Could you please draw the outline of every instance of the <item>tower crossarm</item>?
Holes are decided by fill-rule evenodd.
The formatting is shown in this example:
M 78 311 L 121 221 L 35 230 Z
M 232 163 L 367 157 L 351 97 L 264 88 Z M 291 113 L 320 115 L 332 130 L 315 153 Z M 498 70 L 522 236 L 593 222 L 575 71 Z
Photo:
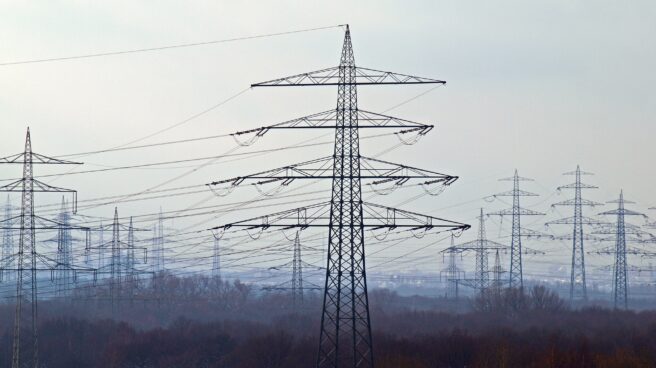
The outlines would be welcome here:
M 341 65 L 338 66 L 290 76 L 253 84 L 250 87 L 270 87 L 293 86 L 325 86 L 350 85 L 388 85 L 411 84 L 446 84 L 446 81 L 421 77 L 355 66 L 353 65 Z M 340 80 L 340 72 L 344 69 L 353 69 L 352 73 L 353 77 L 348 81 Z
M 25 164 L 27 161 L 31 164 L 66 164 L 79 165 L 83 163 L 73 161 L 63 160 L 47 156 L 32 152 L 27 153 L 23 152 L 18 154 L 17 154 L 0 158 L 0 164 Z
M 509 216 L 513 215 L 513 208 L 508 208 L 510 209 L 506 209 L 494 212 L 491 212 L 486 215 L 490 216 Z M 519 208 L 519 210 L 518 214 L 521 215 L 545 215 L 544 213 L 527 209 L 523 208 Z
M 618 215 L 620 214 L 626 216 L 641 216 L 645 218 L 647 217 L 645 214 L 637 212 L 632 210 L 624 209 L 613 209 L 615 210 L 611 210 L 599 213 L 599 215 Z
M 579 223 L 574 216 L 570 216 L 572 217 L 568 217 L 550 221 L 545 223 L 546 226 L 557 224 L 572 224 Z M 601 221 L 589 217 L 581 216 L 580 223 L 584 225 L 604 225 L 609 223 Z
M 483 240 L 477 239 L 471 241 L 459 244 L 454 246 L 454 249 L 461 252 L 482 250 L 508 250 L 509 246 L 493 241 L 485 239 Z
M 571 199 L 563 201 L 552 204 L 552 207 L 557 206 L 575 206 L 579 204 L 585 206 L 593 206 L 591 207 L 603 205 L 603 203 L 596 202 L 591 200 L 581 199 L 579 203 L 574 199 Z
M 652 271 L 652 268 L 648 268 L 640 267 L 633 265 L 627 265 L 627 271 L 634 272 L 639 272 L 637 273 L 648 271 Z M 614 265 L 610 264 L 612 265 L 607 265 L 596 267 L 596 270 L 601 271 L 613 271 Z
M 425 230 L 438 229 L 444 231 L 463 231 L 469 229 L 470 225 L 385 206 L 364 202 L 362 206 L 363 210 L 363 227 L 371 229 L 396 229 Z M 225 231 L 231 228 L 254 229 L 283 228 L 281 229 L 320 227 L 330 227 L 330 202 L 323 202 L 317 204 L 306 206 L 258 217 L 214 227 L 207 230 Z
M 262 136 L 270 130 L 281 129 L 352 129 L 350 126 L 336 125 L 338 111 L 333 109 L 271 125 L 247 130 L 240 131 L 230 134 L 235 137 L 243 135 L 254 134 L 257 136 Z M 419 134 L 424 135 L 434 128 L 434 125 L 419 123 L 386 115 L 358 109 L 355 112 L 358 122 L 357 129 L 382 128 L 388 128 L 401 129 L 401 133 L 408 132 L 419 132 Z
M 47 192 L 68 193 L 72 193 L 73 197 L 73 213 L 77 213 L 77 191 L 70 189 L 52 186 L 41 181 L 33 178 L 23 178 L 5 185 L 0 186 L 0 192 L 23 192 L 23 187 L 26 181 L 29 181 L 32 188 L 32 192 Z
M 602 238 L 588 234 L 584 234 L 581 236 L 579 236 L 575 238 L 577 239 L 581 239 L 587 241 L 599 242 L 604 240 Z M 573 234 L 567 234 L 565 235 L 557 235 L 552 238 L 555 240 L 573 240 L 575 237 Z
M 257 185 L 276 182 L 286 186 L 296 179 L 328 179 L 333 180 L 335 176 L 333 166 L 334 158 L 330 156 L 248 175 L 212 182 L 207 185 L 214 186 L 228 183 L 235 187 L 246 181 L 253 181 Z M 450 185 L 459 177 L 421 169 L 410 166 L 364 157 L 360 157 L 361 166 L 360 175 L 356 178 L 367 180 L 374 180 L 374 184 L 386 183 L 392 181 L 399 185 L 413 179 L 419 179 L 424 180 L 431 184 L 439 183 Z
M 636 247 L 626 247 L 625 253 L 629 255 L 635 255 L 645 257 L 656 257 L 656 252 L 650 251 Z M 606 255 L 618 253 L 616 248 L 614 245 L 599 249 L 588 252 L 589 254 Z
M 540 196 L 537 194 L 522 190 L 510 190 L 512 191 L 508 191 L 499 193 L 493 195 L 493 197 L 503 197 L 501 196 L 511 197 L 516 195 L 519 196 Z
M 573 183 L 569 184 L 557 187 L 557 190 L 568 189 L 578 189 L 576 188 L 585 189 L 595 189 L 599 188 L 597 186 L 581 183 Z

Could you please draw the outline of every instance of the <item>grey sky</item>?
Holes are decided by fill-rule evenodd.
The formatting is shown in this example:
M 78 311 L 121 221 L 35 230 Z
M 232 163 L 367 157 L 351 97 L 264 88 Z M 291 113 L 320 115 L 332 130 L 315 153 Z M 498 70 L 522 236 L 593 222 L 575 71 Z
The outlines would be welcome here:
M 506 206 L 477 199 L 511 188 L 495 179 L 511 175 L 514 168 L 537 181 L 524 188 L 543 195 L 526 203 L 549 214 L 535 226 L 560 215 L 549 210 L 549 204 L 568 197 L 553 190 L 571 179 L 560 174 L 580 166 L 597 174 L 588 180 L 601 188 L 587 196 L 600 202 L 615 198 L 623 187 L 627 197 L 638 202 L 639 211 L 656 204 L 653 192 L 654 178 L 656 93 L 653 87 L 656 82 L 656 5 L 649 1 L 439 1 L 283 2 L 84 2 L 0 2 L 0 62 L 35 59 L 212 40 L 350 23 L 357 65 L 447 80 L 448 84 L 388 113 L 395 116 L 437 124 L 437 129 L 414 146 L 402 147 L 380 157 L 462 177 L 441 196 L 408 203 L 404 208 L 471 223 L 482 205 L 492 211 Z M 340 27 L 313 32 L 223 44 L 138 54 L 27 65 L 0 66 L 0 156 L 21 151 L 26 125 L 32 128 L 35 151 L 51 155 L 89 151 L 117 146 L 181 121 L 259 81 L 337 65 L 343 33 Z M 226 133 L 302 116 L 334 107 L 336 90 L 329 88 L 251 90 L 221 108 L 145 142 L 154 142 Z M 144 169 L 67 176 L 55 180 L 53 184 L 78 189 L 81 199 L 142 191 L 193 168 L 164 170 Z M 201 143 L 88 156 L 81 170 L 217 155 L 236 146 L 231 139 Z M 192 185 L 330 154 L 331 145 L 206 167 L 166 186 Z M 427 87 L 403 86 L 359 89 L 361 108 L 380 112 L 425 91 Z M 203 195 L 120 204 L 123 215 L 183 209 L 207 197 Z M 274 132 L 244 151 L 297 143 L 323 134 L 298 135 Z M 392 137 L 363 143 L 363 151 L 370 156 L 398 143 Z M 19 167 L 0 167 L 0 178 L 13 178 L 20 174 Z M 113 205 L 88 210 L 89 215 L 111 217 Z M 403 193 L 385 202 L 395 204 L 418 193 Z M 270 211 L 266 209 L 233 215 L 232 220 Z M 62 172 L 65 168 L 38 168 L 38 173 Z M 208 204 L 224 201 L 214 198 Z

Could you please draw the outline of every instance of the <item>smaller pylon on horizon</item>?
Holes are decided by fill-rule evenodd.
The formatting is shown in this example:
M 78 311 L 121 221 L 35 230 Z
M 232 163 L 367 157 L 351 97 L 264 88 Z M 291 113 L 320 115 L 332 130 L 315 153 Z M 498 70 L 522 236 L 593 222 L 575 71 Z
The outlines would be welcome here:
M 520 197 L 529 196 L 539 196 L 537 194 L 521 190 L 519 185 L 520 181 L 533 181 L 533 179 L 525 178 L 518 175 L 516 168 L 513 177 L 498 179 L 501 181 L 513 181 L 513 190 L 496 194 L 493 197 L 509 196 L 513 198 L 512 208 L 490 213 L 488 215 L 504 216 L 511 215 L 512 219 L 510 254 L 509 283 L 509 287 L 514 288 L 523 288 L 523 265 L 522 256 L 523 252 L 522 245 L 522 238 L 532 236 L 539 237 L 544 235 L 534 231 L 526 229 L 521 226 L 521 215 L 545 215 L 543 213 L 523 208 L 520 205 Z
M 304 294 L 303 287 L 303 278 L 301 252 L 300 236 L 300 232 L 297 230 L 295 238 L 293 251 L 292 270 L 292 290 L 293 304 L 295 307 L 303 304 Z
M 483 208 L 481 208 L 478 218 L 479 222 L 478 233 L 477 239 L 459 245 L 455 245 L 447 249 L 449 254 L 451 248 L 455 252 L 463 253 L 468 252 L 474 252 L 476 257 L 475 264 L 474 279 L 462 279 L 461 284 L 474 288 L 480 294 L 490 287 L 490 272 L 488 266 L 489 262 L 488 258 L 489 252 L 496 250 L 507 250 L 508 246 L 487 239 L 485 228 L 485 217 Z
M 161 272 L 165 271 L 165 244 L 164 229 L 162 209 L 160 207 L 159 215 L 156 223 L 153 227 L 153 266 L 154 276 Z
M 496 293 L 500 292 L 503 286 L 502 275 L 505 271 L 503 269 L 501 265 L 499 249 L 496 248 L 494 265 L 492 270 L 493 276 L 491 287 Z
M 627 241 L 640 242 L 640 238 L 646 233 L 637 226 L 626 223 L 625 216 L 641 216 L 647 218 L 644 214 L 634 211 L 625 208 L 625 204 L 631 204 L 636 203 L 624 199 L 623 190 L 621 190 L 618 199 L 606 203 L 617 203 L 618 207 L 613 210 L 602 212 L 598 215 L 612 215 L 616 216 L 616 222 L 605 226 L 593 233 L 596 234 L 607 234 L 612 236 L 602 240 L 615 241 L 615 246 L 595 251 L 596 254 L 614 254 L 613 275 L 613 300 L 614 308 L 628 309 L 628 288 Z M 634 248 L 629 250 L 631 254 L 639 255 L 646 253 L 651 253 L 638 248 Z M 631 235 L 635 237 L 627 239 L 627 235 Z
M 293 308 L 296 309 L 302 306 L 304 302 L 304 298 L 305 290 L 322 290 L 319 286 L 311 282 L 304 280 L 303 275 L 304 268 L 306 269 L 323 270 L 323 268 L 313 265 L 302 260 L 302 246 L 300 238 L 300 231 L 297 230 L 292 248 L 293 252 L 292 261 L 279 266 L 271 267 L 270 270 L 278 270 L 291 267 L 292 271 L 292 275 L 291 280 L 286 281 L 277 285 L 269 287 L 265 287 L 262 289 L 269 291 L 286 291 L 291 293 Z
M 8 194 L 4 210 L 4 218 L 1 223 L 6 227 L 3 231 L 2 240 L 2 245 L 0 263 L 0 282 L 6 282 L 11 281 L 15 278 L 13 269 L 14 267 L 13 259 L 11 257 L 14 253 L 14 230 L 9 229 L 14 226 L 14 219 L 12 213 L 12 208 L 9 195 Z
M 56 282 L 56 292 L 59 297 L 63 297 L 67 292 L 73 282 L 73 276 L 71 268 L 73 261 L 73 239 L 71 235 L 71 230 L 70 226 L 71 218 L 67 208 L 67 204 L 64 197 L 62 197 L 61 209 L 58 217 L 59 225 L 57 240 L 57 261 L 55 278 Z
M 446 274 L 447 288 L 446 298 L 459 299 L 459 286 L 460 282 L 465 276 L 465 272 L 457 266 L 457 258 L 456 256 L 461 254 L 461 251 L 455 247 L 455 235 L 451 233 L 450 247 L 441 252 L 448 255 L 448 267 L 440 271 L 440 280 L 443 274 Z
M 213 245 L 212 266 L 212 270 L 211 274 L 213 278 L 217 279 L 221 279 L 221 273 L 220 250 L 220 242 L 219 238 L 215 237 L 213 237 Z
M 582 183 L 581 176 L 594 174 L 582 171 L 577 164 L 576 171 L 564 173 L 563 175 L 571 175 L 575 176 L 575 183 L 564 185 L 557 188 L 559 191 L 563 189 L 574 189 L 574 198 L 552 204 L 552 207 L 559 206 L 572 206 L 574 210 L 573 216 L 552 221 L 546 223 L 547 226 L 554 224 L 568 224 L 573 225 L 573 232 L 569 235 L 555 237 L 555 239 L 572 241 L 572 253 L 569 296 L 570 298 L 570 303 L 577 299 L 587 301 L 588 297 L 587 293 L 587 289 L 584 253 L 584 240 L 590 240 L 595 238 L 584 235 L 583 225 L 600 225 L 601 223 L 597 220 L 583 216 L 583 206 L 595 207 L 603 204 L 582 198 L 582 189 L 595 189 L 599 187 Z

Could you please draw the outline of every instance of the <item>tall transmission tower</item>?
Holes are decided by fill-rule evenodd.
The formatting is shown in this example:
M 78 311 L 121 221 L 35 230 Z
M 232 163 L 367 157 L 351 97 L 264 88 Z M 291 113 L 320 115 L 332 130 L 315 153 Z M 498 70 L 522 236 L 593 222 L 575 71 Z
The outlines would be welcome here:
M 527 237 L 534 236 L 538 237 L 543 235 L 533 231 L 521 227 L 521 216 L 530 215 L 545 215 L 543 213 L 523 208 L 520 205 L 520 197 L 527 196 L 538 196 L 537 194 L 528 192 L 520 189 L 520 181 L 533 181 L 533 179 L 525 178 L 519 176 L 516 169 L 513 177 L 500 179 L 500 181 L 513 181 L 513 190 L 496 194 L 493 197 L 499 197 L 508 196 L 513 198 L 512 208 L 490 213 L 489 215 L 505 216 L 512 215 L 512 221 L 509 278 L 509 287 L 514 288 L 523 288 L 523 274 L 522 251 L 522 237 Z
M 34 193 L 57 192 L 71 193 L 73 197 L 73 211 L 76 212 L 77 195 L 76 191 L 52 186 L 33 178 L 33 165 L 38 164 L 80 164 L 46 156 L 33 152 L 29 127 L 26 134 L 24 151 L 15 155 L 0 158 L 0 164 L 21 164 L 23 168 L 22 178 L 0 187 L 0 192 L 20 192 L 22 197 L 21 206 L 21 215 L 2 221 L 3 230 L 19 230 L 20 234 L 17 253 L 10 256 L 9 260 L 15 265 L 16 277 L 16 311 L 13 329 L 12 356 L 12 368 L 39 367 L 38 343 L 37 272 L 42 271 L 53 271 L 57 262 L 45 255 L 38 252 L 36 246 L 36 230 L 58 230 L 61 224 L 37 215 L 34 210 Z M 88 228 L 71 226 L 70 227 L 87 231 L 87 248 L 88 246 Z M 12 225 L 14 219 L 21 223 L 19 228 Z
M 615 242 L 614 246 L 595 251 L 596 254 L 613 254 L 615 258 L 613 268 L 613 302 L 615 308 L 628 308 L 628 277 L 627 254 L 640 255 L 651 255 L 652 253 L 639 248 L 627 248 L 627 241 L 641 242 L 641 237 L 646 234 L 637 226 L 626 223 L 625 216 L 638 216 L 647 217 L 643 214 L 625 208 L 625 204 L 631 204 L 636 203 L 624 199 L 623 191 L 621 191 L 618 199 L 606 203 L 617 203 L 617 209 L 603 212 L 599 215 L 611 215 L 616 216 L 616 221 L 614 224 L 603 226 L 593 234 L 607 234 L 612 236 L 603 240 L 611 240 Z
M 331 201 L 216 227 L 211 230 L 223 230 L 230 228 L 255 229 L 328 227 L 328 252 L 317 367 L 374 367 L 365 264 L 365 229 L 411 229 L 418 231 L 433 229 L 452 231 L 467 230 L 468 225 L 364 202 L 362 198 L 361 181 L 365 179 L 399 186 L 411 179 L 421 179 L 427 184 L 450 185 L 457 177 L 437 173 L 360 156 L 359 130 L 363 128 L 390 128 L 403 129 L 402 134 L 415 134 L 419 136 L 426 134 L 433 127 L 358 109 L 357 85 L 444 84 L 443 81 L 359 67 L 355 64 L 350 31 L 347 25 L 339 66 L 255 84 L 251 87 L 308 86 L 337 86 L 338 93 L 336 109 L 245 132 L 260 137 L 271 129 L 288 129 L 327 128 L 335 130 L 334 154 L 330 156 L 252 175 L 211 183 L 215 185 L 230 183 L 237 185 L 247 179 L 262 183 L 275 183 L 286 185 L 297 179 L 332 179 L 332 197 Z
M 3 229 L 2 246 L 0 262 L 0 282 L 6 282 L 14 279 L 13 272 L 9 269 L 15 268 L 12 263 L 12 256 L 14 253 L 14 231 L 10 229 Z M 4 211 L 4 223 L 8 228 L 13 226 L 14 219 L 12 215 L 12 209 L 9 195 L 7 195 L 7 199 Z
M 447 297 L 457 300 L 459 297 L 459 285 L 461 281 L 465 276 L 465 271 L 457 266 L 457 256 L 462 254 L 461 250 L 457 249 L 455 245 L 455 235 L 451 233 L 450 247 L 442 251 L 442 254 L 448 255 L 448 267 L 440 271 L 440 279 L 444 273 L 445 274 L 447 283 Z
M 213 237 L 213 244 L 212 265 L 212 269 L 211 274 L 213 278 L 220 279 L 221 277 L 221 271 L 220 248 L 220 239 L 216 237 Z
M 559 202 L 551 206 L 572 206 L 574 210 L 573 216 L 552 221 L 546 223 L 547 226 L 554 224 L 564 224 L 573 225 L 572 235 L 560 236 L 555 237 L 555 239 L 572 241 L 572 253 L 570 283 L 570 303 L 576 299 L 580 299 L 584 301 L 588 300 L 587 291 L 584 253 L 584 240 L 596 239 L 588 235 L 584 235 L 584 225 L 601 225 L 599 221 L 583 215 L 583 207 L 588 206 L 592 207 L 602 205 L 601 203 L 596 202 L 582 198 L 582 189 L 595 189 L 599 187 L 583 183 L 581 177 L 585 175 L 594 175 L 591 173 L 582 171 L 578 165 L 575 171 L 562 174 L 575 176 L 575 182 L 557 188 L 559 191 L 563 189 L 570 189 L 574 190 L 574 198 Z
M 490 281 L 489 260 L 488 258 L 489 252 L 497 250 L 507 250 L 507 246 L 487 239 L 485 228 L 485 221 L 483 209 L 481 207 L 478 219 L 479 221 L 478 235 L 477 239 L 458 245 L 453 246 L 453 250 L 460 253 L 475 252 L 475 264 L 474 279 L 462 280 L 461 283 L 467 286 L 474 288 L 477 292 L 482 293 L 490 287 Z

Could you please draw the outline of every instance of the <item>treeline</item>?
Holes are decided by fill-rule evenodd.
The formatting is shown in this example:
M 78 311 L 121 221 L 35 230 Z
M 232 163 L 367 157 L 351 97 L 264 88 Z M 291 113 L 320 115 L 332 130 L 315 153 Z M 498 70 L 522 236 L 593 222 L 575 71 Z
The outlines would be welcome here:
M 44 366 L 55 368 L 74 367 L 141 368 L 152 367 L 188 367 L 283 368 L 308 367 L 314 364 L 317 345 L 315 334 L 296 334 L 287 330 L 283 326 L 241 321 L 199 322 L 180 320 L 165 328 L 138 330 L 125 323 L 107 320 L 91 321 L 68 318 L 58 318 L 45 321 L 40 325 L 40 355 Z M 476 331 L 468 331 L 460 329 L 438 330 L 428 333 L 402 335 L 376 330 L 374 334 L 376 363 L 379 368 L 478 367 L 628 368 L 635 367 L 654 367 L 656 363 L 656 316 L 650 315 L 648 324 L 638 328 L 614 328 L 599 334 L 574 333 L 556 328 L 534 327 L 522 330 L 505 327 Z M 0 356 L 4 367 L 9 367 L 10 337 L 6 332 L 1 339 Z M 612 318 L 615 324 L 621 325 L 627 315 L 607 311 L 597 314 L 598 318 Z M 424 323 L 446 316 L 423 314 L 416 323 Z M 412 320 L 413 314 L 387 316 L 390 320 Z
M 54 299 L 40 303 L 40 356 L 44 367 L 105 367 L 109 368 L 164 367 L 267 367 L 306 368 L 315 364 L 321 303 L 320 295 L 308 293 L 301 308 L 285 294 L 263 293 L 246 284 L 201 277 L 180 279 L 163 274 L 161 279 L 128 292 L 134 299 L 124 298 L 111 307 L 103 284 L 93 295 L 83 289 L 75 292 L 76 299 Z M 453 313 L 451 302 L 440 298 L 402 297 L 386 290 L 373 290 L 370 296 L 376 366 L 380 368 L 540 367 L 575 368 L 656 367 L 656 311 L 633 312 L 594 308 L 572 310 L 554 293 L 543 287 L 535 287 L 525 291 L 516 289 L 490 289 L 475 299 L 462 301 L 469 307 L 465 313 Z M 3 304 L 0 308 L 0 367 L 10 367 L 12 306 Z

